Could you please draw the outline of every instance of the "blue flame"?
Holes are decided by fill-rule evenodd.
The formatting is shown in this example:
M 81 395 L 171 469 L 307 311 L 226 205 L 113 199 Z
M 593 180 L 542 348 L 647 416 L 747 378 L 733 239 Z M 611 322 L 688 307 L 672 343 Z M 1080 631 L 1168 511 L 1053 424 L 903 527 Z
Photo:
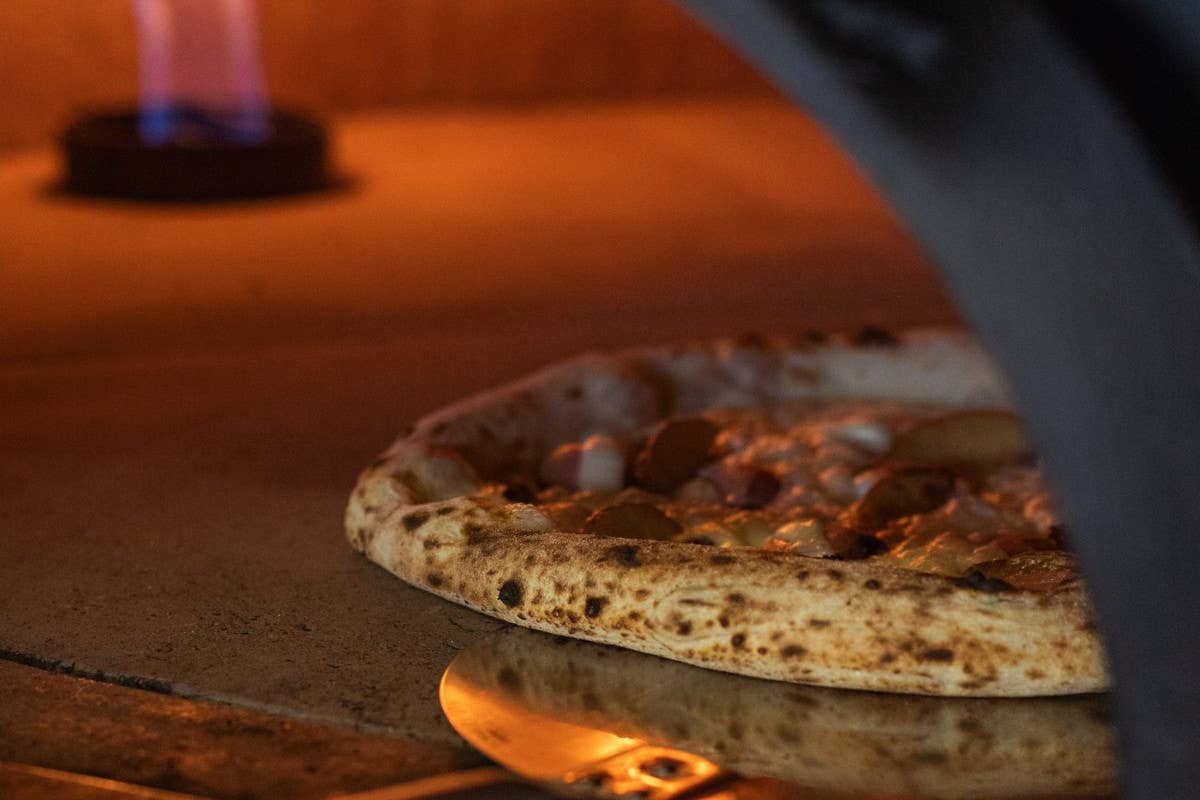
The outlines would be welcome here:
M 131 0 L 139 41 L 139 133 L 145 144 L 158 145 L 190 141 L 226 142 L 241 144 L 259 143 L 271 135 L 270 112 L 259 59 L 256 16 L 253 0 Z

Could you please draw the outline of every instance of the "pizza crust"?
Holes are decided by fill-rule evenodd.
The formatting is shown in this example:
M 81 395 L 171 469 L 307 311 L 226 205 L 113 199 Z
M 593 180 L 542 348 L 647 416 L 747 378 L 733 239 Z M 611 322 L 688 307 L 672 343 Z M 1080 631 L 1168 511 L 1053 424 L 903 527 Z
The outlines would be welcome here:
M 484 484 L 530 473 L 553 447 L 597 433 L 632 433 L 665 416 L 690 414 L 715 406 L 749 407 L 816 399 L 888 400 L 985 407 L 1006 403 L 1006 389 L 981 349 L 965 334 L 917 331 L 888 344 L 856 345 L 842 341 L 816 345 L 754 340 L 583 357 L 458 404 L 422 420 L 361 476 L 346 512 L 350 543 L 375 562 L 415 586 L 496 617 L 531 628 L 620 646 L 714 669 L 773 679 L 844 688 L 949 696 L 1032 696 L 1101 691 L 1108 683 L 1103 651 L 1082 586 L 1077 580 L 1051 593 L 976 591 L 947 578 L 864 562 L 805 558 L 794 554 L 556 532 L 539 509 L 477 492 Z

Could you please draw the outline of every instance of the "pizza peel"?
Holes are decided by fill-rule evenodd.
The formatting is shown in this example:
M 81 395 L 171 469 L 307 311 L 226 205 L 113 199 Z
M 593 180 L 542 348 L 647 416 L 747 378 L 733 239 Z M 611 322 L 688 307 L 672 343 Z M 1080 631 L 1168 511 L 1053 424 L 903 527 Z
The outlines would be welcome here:
M 741 777 L 696 754 L 621 735 L 612 731 L 532 711 L 519 701 L 519 677 L 511 692 L 498 691 L 477 678 L 470 652 L 456 657 L 444 674 L 438 691 L 442 709 L 454 729 L 476 749 L 522 778 L 563 795 L 578 797 L 623 797 L 641 800 L 672 800 L 686 795 L 691 800 L 814 800 L 818 797 L 782 781 L 768 778 L 750 779 Z
M 558 793 L 583 797 L 710 798 L 824 798 L 889 800 L 1054 797 L 1094 800 L 1112 797 L 1115 782 L 1112 733 L 1102 695 L 1017 700 L 940 698 L 858 692 L 789 684 L 712 671 L 622 649 L 515 628 L 461 651 L 443 674 L 439 695 L 443 712 L 459 734 L 482 753 L 524 779 Z

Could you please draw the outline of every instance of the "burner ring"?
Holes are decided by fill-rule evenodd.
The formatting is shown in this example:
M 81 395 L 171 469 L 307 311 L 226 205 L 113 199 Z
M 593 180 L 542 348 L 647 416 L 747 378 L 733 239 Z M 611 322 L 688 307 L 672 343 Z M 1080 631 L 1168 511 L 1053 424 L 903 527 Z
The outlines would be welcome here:
M 151 201 L 205 202 L 270 197 L 318 191 L 333 187 L 327 164 L 328 142 L 324 126 L 314 120 L 295 113 L 280 111 L 270 113 L 271 134 L 263 141 L 250 143 L 200 137 L 160 144 L 147 144 L 139 137 L 137 112 L 122 111 L 85 116 L 69 126 L 60 140 L 67 164 L 63 188 L 73 194 Z

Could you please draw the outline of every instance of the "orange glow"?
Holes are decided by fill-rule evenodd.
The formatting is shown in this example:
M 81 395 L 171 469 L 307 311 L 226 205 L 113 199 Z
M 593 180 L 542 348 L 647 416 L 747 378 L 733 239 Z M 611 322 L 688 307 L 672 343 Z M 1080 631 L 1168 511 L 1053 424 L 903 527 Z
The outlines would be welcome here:
M 527 111 L 433 111 L 355 116 L 333 126 L 340 166 L 357 181 L 350 191 L 283 201 L 190 207 L 93 202 L 45 195 L 58 167 L 49 149 L 0 161 L 0 208 L 7 225 L 0 251 L 0 315 L 6 333 L 49 347 L 48 333 L 95 336 L 109 328 L 122 342 L 147 343 L 143 327 L 153 327 L 157 343 L 188 334 L 223 335 L 240 327 L 292 338 L 313 320 L 399 317 L 423 326 L 468 315 L 637 315 L 649 318 L 728 319 L 727 325 L 846 326 L 846 309 L 887 309 L 888 320 L 951 321 L 954 315 L 913 244 L 835 145 L 804 114 L 780 101 L 690 102 L 562 108 Z

